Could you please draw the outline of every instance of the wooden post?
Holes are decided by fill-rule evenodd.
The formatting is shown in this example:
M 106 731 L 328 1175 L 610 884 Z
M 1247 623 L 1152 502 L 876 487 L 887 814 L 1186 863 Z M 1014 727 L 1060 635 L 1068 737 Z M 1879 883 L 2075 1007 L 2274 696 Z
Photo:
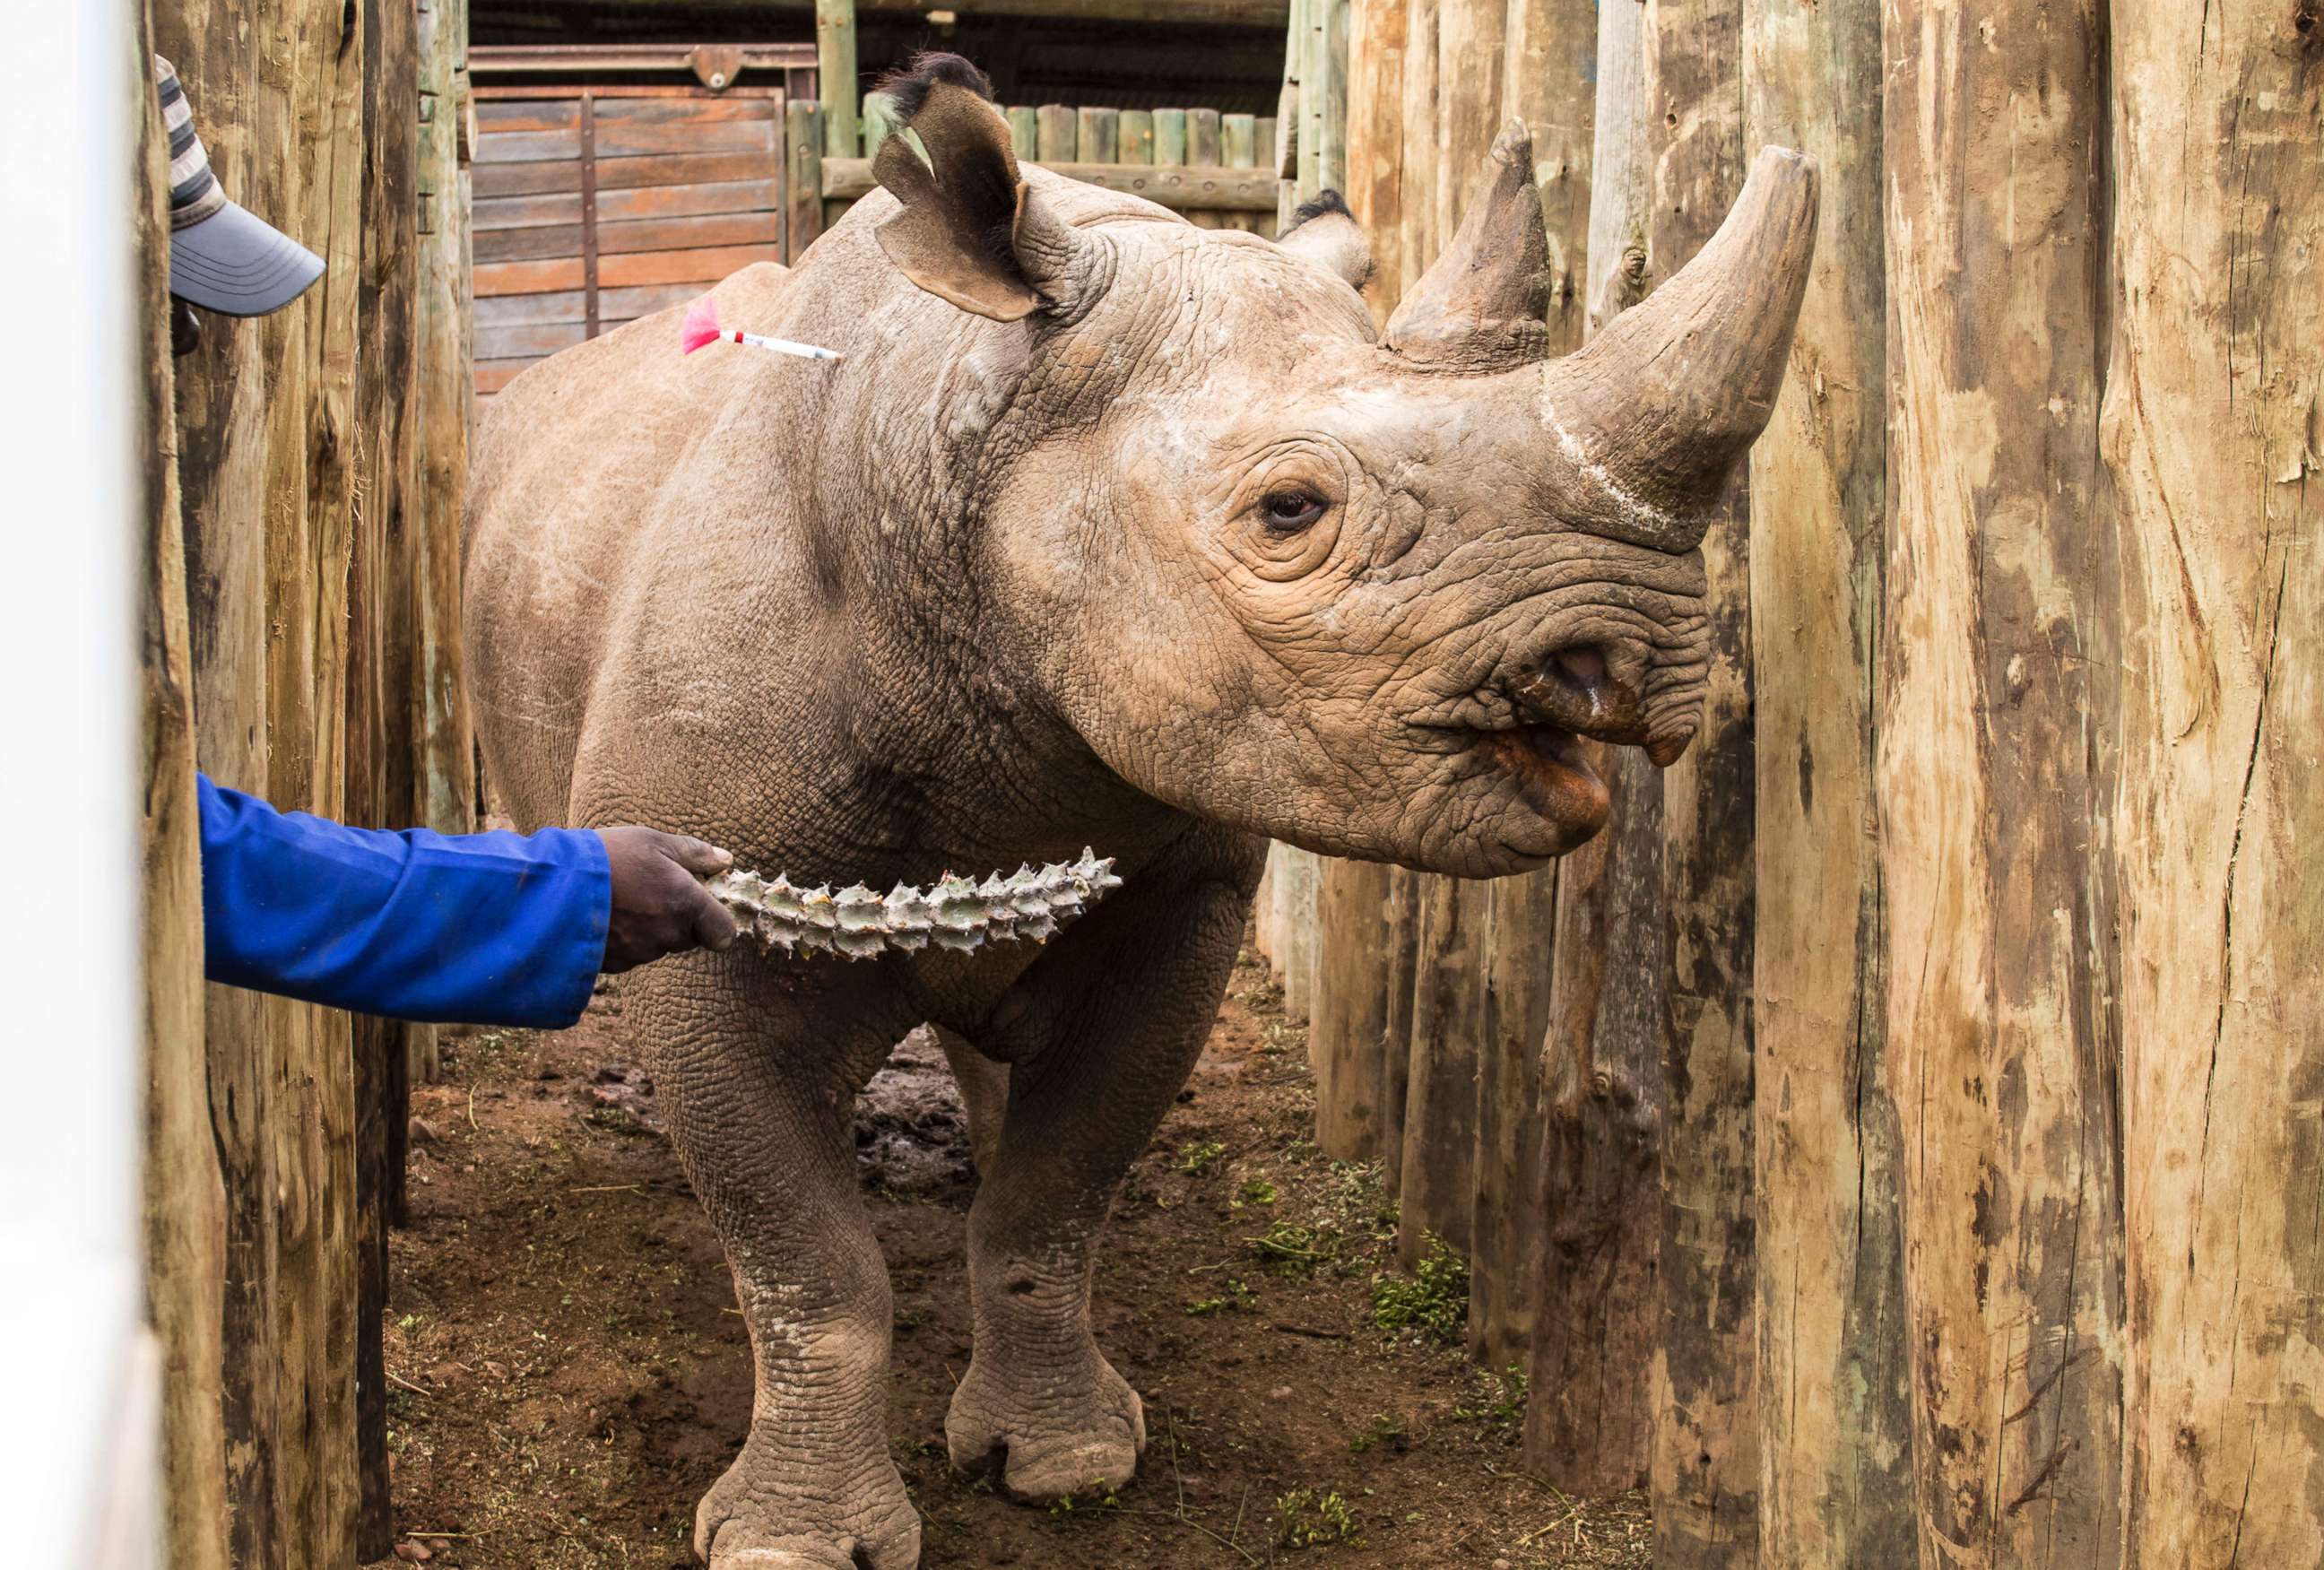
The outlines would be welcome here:
M 361 275 L 369 288 L 360 305 L 360 346 L 354 359 L 353 429 L 359 436 L 351 565 L 345 580 L 346 606 L 345 816 L 366 827 L 401 827 L 419 808 L 418 735 L 410 698 L 419 688 L 420 590 L 426 549 L 419 489 L 418 319 L 420 59 L 416 12 L 400 0 L 369 0 L 364 9 L 365 68 L 362 112 Z M 389 1487 L 383 1329 L 387 1276 L 387 1233 L 402 1212 L 409 1100 L 410 1027 L 366 1016 L 353 1022 L 353 1146 L 357 1289 L 355 1296 L 355 1415 L 361 1483 L 358 1547 L 364 1559 L 388 1553 L 395 1541 Z M 346 411 L 334 408 L 325 417 L 337 423 Z
M 264 513 L 264 337 L 285 324 L 207 321 L 199 348 L 174 365 L 197 762 L 221 786 L 263 795 L 266 780 Z M 272 1035 L 267 1002 L 253 994 L 211 986 L 204 1003 L 208 1088 L 225 1203 L 220 1371 L 229 1562 L 236 1565 L 279 1566 L 284 1556 L 275 1504 L 276 1401 L 274 1180 L 268 1132 L 273 1114 Z M 217 179 L 237 199 L 265 214 L 270 197 L 252 188 L 253 151 L 263 130 L 256 122 L 254 59 L 239 0 L 183 0 L 154 13 L 155 46 L 174 64 L 189 97 Z
M 364 435 L 355 412 L 359 329 L 375 303 L 365 275 L 364 199 L 369 184 L 371 102 L 380 102 L 383 136 L 392 138 L 400 198 L 393 222 L 407 253 L 415 230 L 416 60 L 408 58 L 416 25 L 410 5 L 372 0 L 394 14 L 374 23 L 368 7 L 354 16 L 333 0 L 298 0 L 297 52 L 285 51 L 276 91 L 300 109 L 281 156 L 315 171 L 301 192 L 303 239 L 330 267 L 301 303 L 306 337 L 299 375 L 270 385 L 280 410 L 277 446 L 306 455 L 275 483 L 268 503 L 270 582 L 280 630 L 270 665 L 270 790 L 276 806 L 345 817 L 347 777 L 346 673 L 352 669 L 350 562 L 354 539 L 382 528 L 359 499 L 357 472 Z M 282 1355 L 282 1513 L 294 1565 L 301 1545 L 333 1561 L 355 1551 L 360 1499 L 357 1431 L 358 1319 L 381 1311 L 358 1272 L 355 1065 L 347 1015 L 302 1005 L 286 1005 L 278 1049 L 274 1176 L 283 1200 L 277 1307 Z M 377 25 L 394 44 L 392 103 L 366 95 Z M 399 1034 L 388 1047 L 384 1072 L 401 1078 L 408 1048 Z M 388 1135 L 400 1153 L 404 1123 L 399 1115 Z M 410 286 L 398 305 L 409 332 Z M 400 1158 L 386 1174 L 400 1187 Z M 410 800 L 408 743 L 403 800 Z
M 1155 162 L 1155 148 L 1154 113 L 1147 110 L 1124 110 L 1120 113 L 1118 133 L 1118 160 L 1122 163 L 1150 164 Z
M 794 98 L 786 105 L 785 143 L 789 153 L 787 175 L 786 263 L 796 266 L 822 231 L 824 216 L 820 117 L 822 110 L 816 103 Z
M 1661 1325 L 1655 1270 L 1662 1226 L 1661 1153 L 1668 1088 L 1663 1065 L 1667 1009 L 1662 861 L 1662 774 L 1634 749 L 1597 748 L 1610 790 L 1609 820 L 1599 837 L 1561 863 L 1552 1013 L 1545 1050 L 1541 1214 L 1545 1231 L 1525 1439 L 1526 1463 L 1556 1486 L 1579 1494 L 1609 1494 L 1635 1487 L 1649 1474 L 1655 1422 L 1646 1397 Z M 1646 243 L 1653 180 L 1646 157 L 1642 4 L 1626 0 L 1601 8 L 1597 36 L 1584 297 L 1588 328 L 1596 331 L 1646 292 Z
M 1538 1163 L 1543 1141 L 1543 1044 L 1550 1016 L 1558 868 L 1485 883 L 1489 916 L 1482 964 L 1475 983 L 1482 992 L 1476 1100 L 1469 1344 L 1471 1355 L 1495 1372 L 1526 1367 L 1530 1358 L 1539 1285 L 1540 1191 Z
M 1347 153 L 1350 0 L 1308 0 L 1304 17 L 1310 30 L 1305 71 L 1302 80 L 1303 144 L 1314 146 L 1312 167 L 1303 156 L 1303 194 L 1309 198 L 1325 189 L 1340 190 L 1347 184 L 1349 169 Z
M 1759 1462 L 1754 1385 L 1753 1162 L 1754 750 L 1748 488 L 1739 481 L 1703 541 L 1711 626 L 1711 674 L 1701 731 L 1688 753 L 1664 774 L 1665 882 L 1668 901 L 1670 1102 L 1664 1146 L 1665 1225 L 1657 1267 L 1664 1326 L 1652 1389 L 1657 1420 L 1653 1470 L 1658 1566 L 1750 1565 L 1756 1557 Z M 1647 0 L 1644 53 L 1655 201 L 1649 251 L 1655 276 L 1666 279 L 1710 238 L 1740 188 L 1741 170 L 1740 0 Z
M 1534 164 L 1549 242 L 1551 278 L 1548 316 L 1554 354 L 1569 352 L 1582 343 L 1585 328 L 1585 302 L 1582 297 L 1591 202 L 1591 162 L 1596 100 L 1599 0 L 1508 0 L 1503 106 L 1505 115 L 1522 121 L 1532 134 Z
M 139 413 L 144 485 L 140 614 L 142 942 L 146 1081 L 142 1181 L 147 1311 L 160 1346 L 163 1368 L 161 1456 L 164 1563 L 186 1570 L 227 1570 L 226 1438 L 221 1404 L 221 1284 L 225 1275 L 224 1195 L 210 1115 L 204 1039 L 202 900 L 185 548 L 180 506 L 168 271 L 168 143 L 149 81 L 140 106 L 135 212 L 143 402 Z M 140 8 L 138 79 L 147 80 L 151 20 Z
M 2113 588 L 2116 522 L 2095 513 L 2106 181 L 2098 157 L 2106 33 L 2098 1 L 1975 12 L 1941 0 L 1887 0 L 1884 9 L 1890 499 L 1877 786 L 1887 917 L 1887 1078 L 1900 1115 L 1914 1465 L 1923 1564 L 2122 1563 L 2120 1205 L 2114 1121 L 2116 1038 L 2108 950 L 2116 909 L 2108 835 L 2115 673 L 2126 651 Z M 2203 230 L 2171 219 L 2172 268 L 2195 261 L 2182 247 Z M 2171 963 L 2185 963 L 2200 924 L 2173 933 Z M 2173 843 L 2172 867 L 2203 864 L 2201 846 Z M 2229 431 L 2214 423 L 2196 439 L 2222 452 Z M 2172 593 L 2186 559 L 2173 547 Z
M 1325 858 L 1319 870 L 1316 900 L 1315 978 L 1310 1020 L 1310 1048 L 1316 1076 L 1316 1143 L 1336 1159 L 1362 1160 L 1379 1157 L 1387 1122 L 1385 1041 L 1388 1007 L 1383 962 L 1392 944 L 1391 869 L 1384 864 Z
M 429 0 L 420 14 L 422 122 L 420 151 L 422 214 L 419 335 L 420 535 L 419 679 L 414 732 L 419 740 L 417 821 L 445 833 L 468 832 L 475 821 L 473 734 L 467 710 L 461 642 L 459 553 L 473 395 L 470 280 L 471 208 L 469 160 L 461 135 L 470 101 L 466 59 L 469 0 Z
M 1038 110 L 1038 161 L 1045 164 L 1074 162 L 1078 156 L 1078 131 L 1076 112 L 1069 106 L 1046 104 Z
M 1221 111 L 1210 108 L 1194 108 L 1187 111 L 1187 161 L 1190 164 L 1207 167 L 1219 165 L 1222 159 Z
M 1379 1150 L 1382 1170 L 1382 1193 L 1392 1197 L 1402 1195 L 1404 1131 L 1406 1126 L 1423 880 L 1421 875 L 1399 867 L 1390 870 L 1388 883 L 1388 935 L 1381 963 L 1384 1019 L 1380 1052 L 1381 1076 Z
M 1443 171 L 1434 188 L 1432 255 L 1452 236 L 1503 120 L 1501 94 L 1508 0 L 1437 0 L 1438 53 L 1434 148 Z
M 1448 178 L 1438 134 L 1438 26 L 1440 0 L 1406 0 L 1406 42 L 1402 61 L 1400 109 L 1397 116 L 1402 138 L 1401 176 L 1398 208 L 1401 221 L 1396 240 L 1397 276 L 1407 286 L 1420 277 L 1442 244 L 1436 222 L 1436 189 Z M 1391 243 L 1386 235 L 1374 239 L 1383 249 Z
M 2126 616 L 2112 657 L 2123 660 L 2120 793 L 2122 1097 L 2127 1209 L 2129 1365 L 2125 1562 L 2144 1565 L 2312 1564 L 2324 1442 L 2317 1414 L 2324 1316 L 2324 1222 L 2319 1222 L 2319 1086 L 2324 1086 L 2324 911 L 2316 853 L 2324 827 L 2315 774 L 2324 739 L 2318 627 L 2324 624 L 2324 176 L 2317 154 L 2324 20 L 2314 3 L 2186 9 L 2145 0 L 2112 5 L 2113 200 L 2119 286 L 2102 431 L 2119 525 Z
M 1769 1569 L 1914 1562 L 1910 1397 L 1904 1325 L 1898 1133 L 1883 1073 L 1887 960 L 1873 788 L 1881 669 L 1886 417 L 1880 104 L 1864 87 L 1882 73 L 1879 0 L 1746 0 L 1744 68 L 1748 142 L 1803 148 L 1821 162 L 1822 209 L 1813 270 L 1776 412 L 1752 455 L 1753 493 L 1782 500 L 1754 519 L 1750 585 L 1757 678 L 1756 1156 L 1759 1188 L 1757 1334 L 1763 1455 L 1760 1564 Z
M 1256 115 L 1228 114 L 1222 116 L 1222 143 L 1223 162 L 1228 168 L 1255 168 L 1258 162 L 1257 124 Z
M 1034 161 L 1038 153 L 1038 111 L 1031 106 L 1012 106 L 1006 110 L 1006 117 L 1010 125 L 1013 152 L 1020 161 Z
M 1076 111 L 1079 159 L 1086 162 L 1112 163 L 1119 161 L 1119 109 L 1097 106 L 1083 106 Z
M 853 158 L 864 155 L 861 142 L 858 108 L 860 90 L 854 0 L 816 0 L 816 16 L 819 97 L 825 140 L 820 151 L 825 157 Z
M 1421 877 L 1400 1192 L 1399 1261 L 1409 1269 L 1428 1252 L 1428 1234 L 1439 1235 L 1465 1256 L 1471 1247 L 1475 1151 L 1476 1092 L 1483 1021 L 1481 978 L 1490 917 L 1490 885 L 1487 882 L 1433 875 Z
M 1352 216 L 1370 241 L 1375 270 L 1365 292 L 1377 322 L 1383 324 L 1403 288 L 1401 232 L 1404 166 L 1403 110 L 1407 0 L 1352 0 L 1350 40 L 1347 151 L 1350 172 L 1345 194 Z
M 1647 1393 L 1661 1333 L 1656 1279 L 1663 1212 L 1659 1171 L 1667 1093 L 1662 1061 L 1667 1012 L 1662 875 L 1662 778 L 1640 754 L 1597 746 L 1609 784 L 1612 816 L 1599 837 L 1561 863 L 1551 1006 L 1543 1076 L 1539 1280 L 1524 1442 L 1526 1464 L 1560 1489 L 1582 1495 L 1608 1495 L 1637 1487 L 1648 1476 L 1655 1421 Z
M 1485 974 L 1484 1036 L 1478 1095 L 1475 1211 L 1470 1323 L 1471 1353 L 1497 1371 L 1530 1359 L 1540 1282 L 1541 1168 L 1545 1110 L 1542 1085 L 1545 1036 L 1550 1020 L 1559 870 L 1553 868 L 1492 884 L 1491 933 Z M 1507 72 L 1503 97 L 1536 133 L 1536 179 L 1558 199 L 1545 205 L 1553 266 L 1561 270 L 1550 312 L 1558 353 L 1578 346 L 1582 318 L 1571 303 L 1580 291 L 1565 270 L 1581 266 L 1586 242 L 1588 143 L 1594 110 L 1594 7 L 1586 0 L 1510 0 L 1507 11 Z
M 1186 162 L 1187 132 L 1186 110 L 1178 108 L 1160 108 L 1154 111 L 1154 162 L 1157 165 L 1182 165 Z

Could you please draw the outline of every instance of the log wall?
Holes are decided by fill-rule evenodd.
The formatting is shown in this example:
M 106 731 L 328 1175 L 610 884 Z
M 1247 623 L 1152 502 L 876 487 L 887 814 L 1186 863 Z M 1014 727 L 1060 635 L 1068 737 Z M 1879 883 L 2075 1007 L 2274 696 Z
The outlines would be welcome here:
M 1778 409 L 1705 553 L 1720 601 L 1716 671 L 1702 739 L 1671 771 L 1617 761 L 1609 831 L 1557 868 L 1552 900 L 1501 883 L 1480 902 L 1425 876 L 1326 863 L 1318 873 L 1312 1002 L 1319 1141 L 1338 1156 L 1386 1159 L 1417 1225 L 1469 1241 L 1477 1353 L 1498 1360 L 1508 1256 L 1531 1255 L 1529 1467 L 1565 1490 L 1610 1492 L 1653 1475 L 1659 1565 L 2312 1565 L 2318 1550 L 2320 1069 L 2324 1021 L 2296 979 L 2324 962 L 2324 910 L 2298 854 L 2320 828 L 2292 771 L 2324 746 L 2316 650 L 2319 233 L 2324 231 L 2324 18 L 2305 0 L 2255 10 L 2108 0 L 1978 10 L 1950 0 L 1604 0 L 1600 7 L 1360 0 L 1351 8 L 1348 194 L 1381 260 L 1370 300 L 1381 318 L 1443 242 L 1495 100 L 1534 129 L 1562 314 L 1602 323 L 1679 266 L 1722 216 L 1745 154 L 1767 141 L 1808 149 L 1822 165 L 1821 241 Z M 1512 1127 L 1539 1127 L 1526 1205 L 1501 1208 Z M 1560 99 L 1557 60 L 1594 61 L 1593 91 Z M 1538 1062 L 1513 1072 L 1511 1030 L 1533 1035 Z M 1446 1174 L 1466 1171 L 1471 1204 L 1454 1222 Z M 1300 952 L 1276 908 L 1267 947 Z
M 189 991 L 201 949 L 191 768 L 290 808 L 381 826 L 465 827 L 472 786 L 456 683 L 457 503 L 467 417 L 465 398 L 421 402 L 422 368 L 466 392 L 466 300 L 442 257 L 465 254 L 466 223 L 456 112 L 432 142 L 420 118 L 456 85 L 466 14 L 456 0 L 191 0 L 152 10 L 153 45 L 175 62 L 226 191 L 327 259 L 327 275 L 295 305 L 258 322 L 208 319 L 198 351 L 152 368 L 154 448 L 144 621 L 148 778 L 146 941 L 152 1095 L 148 1156 L 152 1309 L 169 1362 L 167 1474 L 171 1565 L 348 1565 L 390 1548 L 380 1329 L 385 1238 L 400 1194 L 405 1077 L 428 1039 L 401 1029 L 221 988 Z M 159 290 L 148 300 L 147 343 L 170 340 Z

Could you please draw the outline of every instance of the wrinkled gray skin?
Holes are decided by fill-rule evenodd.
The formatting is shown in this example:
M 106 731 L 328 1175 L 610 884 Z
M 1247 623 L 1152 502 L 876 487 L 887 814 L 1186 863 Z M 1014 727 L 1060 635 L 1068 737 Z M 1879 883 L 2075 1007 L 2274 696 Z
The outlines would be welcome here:
M 1743 242 L 1614 355 L 1545 365 L 1516 316 L 1538 295 L 1538 220 L 1521 137 L 1507 139 L 1440 285 L 1379 337 L 1351 284 L 1363 248 L 1346 217 L 1318 217 L 1280 245 L 1029 169 L 1019 173 L 981 100 L 939 87 L 917 121 L 936 177 L 880 166 L 890 189 L 859 204 L 794 271 L 753 266 L 715 291 L 722 322 L 844 350 L 837 367 L 723 343 L 681 358 L 675 312 L 636 322 L 525 374 L 493 403 L 475 455 L 466 577 L 472 691 L 490 779 L 522 825 L 650 823 L 727 845 L 741 865 L 837 886 L 1111 854 L 1127 884 L 1049 944 L 844 962 L 736 950 L 665 962 L 628 981 L 620 1030 L 655 1065 L 679 1155 L 726 1246 L 757 1364 L 755 1415 L 739 1458 L 699 1505 L 696 1547 L 720 1570 L 914 1566 L 919 1531 L 882 1433 L 890 1288 L 856 1188 L 852 1096 L 913 1025 L 939 1025 L 973 1113 L 982 1178 L 968 1226 L 975 1351 L 945 1422 L 952 1458 L 1034 1501 L 1130 1479 L 1145 1439 L 1139 1400 L 1091 1338 L 1091 1254 L 1118 1183 L 1187 1077 L 1224 988 L 1268 837 L 1471 877 L 1535 868 L 1594 832 L 1605 801 L 1568 728 L 1675 752 L 1692 731 L 1706 663 L 1700 510 L 1766 416 L 1812 231 L 1813 176 L 1787 154 Z

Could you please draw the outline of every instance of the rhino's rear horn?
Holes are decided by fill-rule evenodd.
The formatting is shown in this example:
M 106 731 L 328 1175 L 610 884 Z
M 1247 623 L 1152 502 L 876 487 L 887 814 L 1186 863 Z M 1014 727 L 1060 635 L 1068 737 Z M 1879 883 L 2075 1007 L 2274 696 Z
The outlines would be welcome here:
M 1002 321 L 1017 321 L 1041 309 L 1060 309 L 1071 302 L 1074 282 L 1090 272 L 1080 254 L 1089 242 L 1049 214 L 1021 176 L 1006 124 L 987 99 L 947 74 L 915 85 L 916 108 L 907 124 L 927 152 L 925 163 L 907 136 L 891 134 L 881 145 L 872 172 L 901 206 L 875 232 L 884 254 L 916 285 L 972 313 Z
M 1418 366 L 1455 371 L 1496 371 L 1546 358 L 1550 339 L 1544 318 L 1549 279 L 1547 237 L 1534 174 L 1529 133 L 1521 122 L 1510 121 L 1498 134 L 1452 242 L 1406 293 L 1388 323 L 1384 339 L 1390 351 Z

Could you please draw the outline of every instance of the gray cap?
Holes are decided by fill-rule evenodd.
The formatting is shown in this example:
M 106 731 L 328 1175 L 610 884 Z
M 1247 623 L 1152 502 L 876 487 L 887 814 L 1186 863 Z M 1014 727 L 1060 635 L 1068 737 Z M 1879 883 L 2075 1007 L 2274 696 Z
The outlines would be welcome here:
M 157 55 L 153 60 L 171 153 L 171 293 L 195 305 L 225 315 L 252 317 L 268 314 L 297 299 L 325 271 L 323 260 L 226 198 L 208 163 L 207 153 L 194 128 L 190 104 L 171 64 Z

